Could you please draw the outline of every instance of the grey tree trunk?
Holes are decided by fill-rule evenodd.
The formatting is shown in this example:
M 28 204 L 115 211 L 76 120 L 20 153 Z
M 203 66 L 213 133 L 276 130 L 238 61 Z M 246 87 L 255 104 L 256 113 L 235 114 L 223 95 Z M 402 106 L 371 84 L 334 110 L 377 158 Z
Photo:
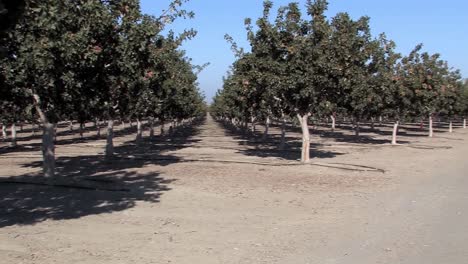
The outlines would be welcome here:
M 359 136 L 360 134 L 360 124 L 359 120 L 355 120 L 355 136 Z
M 336 128 L 336 119 L 334 115 L 331 115 L 330 117 L 332 121 L 332 132 L 334 132 Z
M 150 128 L 150 136 L 149 136 L 152 141 L 154 138 L 154 133 L 155 135 L 154 128 L 154 120 L 153 118 L 149 120 L 150 124 L 149 122 Z
M 79 130 L 80 138 L 83 139 L 83 135 L 84 131 L 83 133 L 84 126 L 83 123 L 80 123 L 79 128 Z
M 106 145 L 105 154 L 106 158 L 112 158 L 114 155 L 114 148 L 113 139 L 114 133 L 113 129 L 114 127 L 114 120 L 110 119 L 108 121 L 107 130 L 107 134 Z
M 58 133 L 57 134 L 58 125 L 56 122 L 54 125 L 54 143 L 58 142 L 57 141 L 57 137 Z
M 251 119 L 251 132 L 254 133 L 256 132 L 255 118 L 252 114 Z
M 165 122 L 163 121 L 161 121 L 160 134 L 161 136 L 165 134 Z
M 279 148 L 280 150 L 284 150 L 285 149 L 285 145 L 286 141 L 285 143 L 286 126 L 286 120 L 283 116 L 281 127 L 281 139 Z
M 50 178 L 55 177 L 55 148 L 54 144 L 55 132 L 55 125 L 51 123 L 46 122 L 43 126 L 43 138 L 42 142 L 43 162 L 43 172 L 45 177 Z
M 429 117 L 429 137 L 433 138 L 431 137 L 433 137 L 433 120 L 432 113 Z
M 269 133 L 270 119 L 269 115 L 266 119 L 265 126 L 265 130 L 263 135 L 263 139 L 264 141 L 267 140 Z
M 56 125 L 49 122 L 45 114 L 40 107 L 41 103 L 40 97 L 36 94 L 32 94 L 35 102 L 35 108 L 38 114 L 43 125 L 42 151 L 43 153 L 43 173 L 45 177 L 50 178 L 55 177 L 55 147 L 54 142 L 56 139 Z
M 17 145 L 17 134 L 16 125 L 14 122 L 11 126 L 11 145 L 12 147 L 16 147 Z
M 31 126 L 32 124 L 32 136 L 35 136 L 36 134 L 36 126 L 35 122 L 32 122 Z
M 453 133 L 453 124 L 452 120 L 450 120 L 449 125 L 449 133 Z
M 96 118 L 95 121 L 95 125 L 97 132 L 97 136 L 98 138 L 101 137 L 101 128 L 100 124 L 99 119 Z
M 397 138 L 399 123 L 399 121 L 396 121 L 393 128 L 392 139 L 392 145 L 396 145 L 397 143 Z
M 371 117 L 371 129 L 374 130 L 375 128 L 375 121 L 374 117 Z
M 71 119 L 69 122 L 69 129 L 72 133 L 74 128 L 73 126 L 73 122 Z
M 5 141 L 6 140 L 8 136 L 7 135 L 7 129 L 5 124 L 2 124 L 2 137 Z
M 302 131 L 302 144 L 301 161 L 302 163 L 306 163 L 310 162 L 310 133 L 308 125 L 308 118 L 310 117 L 310 113 L 302 116 L 298 114 L 298 119 L 299 119 Z
M 137 146 L 141 145 L 142 137 L 142 124 L 140 120 L 141 119 L 137 119 L 137 127 L 136 144 Z
M 467 127 L 467 123 L 465 118 L 463 121 L 463 128 L 466 129 Z

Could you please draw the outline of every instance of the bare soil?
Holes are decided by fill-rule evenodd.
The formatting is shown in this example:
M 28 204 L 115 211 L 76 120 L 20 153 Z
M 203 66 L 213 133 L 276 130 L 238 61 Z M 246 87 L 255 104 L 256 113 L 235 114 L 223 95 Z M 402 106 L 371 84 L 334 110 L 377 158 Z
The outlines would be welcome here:
M 268 141 L 262 141 L 261 131 L 256 135 L 246 135 L 224 126 L 209 117 L 192 126 L 178 127 L 172 136 L 156 136 L 152 141 L 145 135 L 145 143 L 139 147 L 134 145 L 135 129 L 129 128 L 118 131 L 116 139 L 116 158 L 110 161 L 103 159 L 105 136 L 98 138 L 90 123 L 83 139 L 64 124 L 58 129 L 57 166 L 61 181 L 53 186 L 40 176 L 41 162 L 40 135 L 32 136 L 29 126 L 19 134 L 18 148 L 10 148 L 7 141 L 0 144 L 0 263 L 183 263 L 321 263 L 468 263 L 468 162 L 468 131 L 460 128 L 449 134 L 446 124 L 439 124 L 434 138 L 426 137 L 427 131 L 421 130 L 417 124 L 405 124 L 400 131 L 399 146 L 390 146 L 392 124 L 384 124 L 373 130 L 363 125 L 362 137 L 354 137 L 349 125 L 343 124 L 334 132 L 324 126 L 312 127 L 312 164 L 299 165 L 300 128 L 288 127 L 288 148 L 284 151 L 277 151 L 280 130 L 273 125 Z

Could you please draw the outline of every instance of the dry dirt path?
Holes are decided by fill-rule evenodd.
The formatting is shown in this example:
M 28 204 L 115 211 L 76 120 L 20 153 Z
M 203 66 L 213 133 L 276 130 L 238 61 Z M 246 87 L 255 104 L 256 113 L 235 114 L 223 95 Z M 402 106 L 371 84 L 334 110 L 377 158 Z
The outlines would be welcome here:
M 361 164 L 385 169 L 387 173 L 351 171 L 317 166 L 267 166 L 255 164 L 211 162 L 217 159 L 227 159 L 270 163 L 293 162 L 289 159 L 272 155 L 262 155 L 255 144 L 229 132 L 209 118 L 193 131 L 188 138 L 156 142 L 148 148 L 160 157 L 171 156 L 175 161 L 120 161 L 110 164 L 94 160 L 78 159 L 64 165 L 74 168 L 73 173 L 90 173 L 86 176 L 122 181 L 133 192 L 121 193 L 12 185 L 0 187 L 0 263 L 78 263 L 82 264 L 165 263 L 189 264 L 286 263 L 299 264 L 446 263 L 465 264 L 468 259 L 468 182 L 467 175 L 468 131 L 458 130 L 453 135 L 442 135 L 433 139 L 418 138 L 418 144 L 448 147 L 433 150 L 417 149 L 405 146 L 394 147 L 383 145 L 362 148 L 340 146 L 343 154 L 323 155 L 314 162 Z M 2 158 L 0 173 L 13 173 L 23 170 L 25 161 L 11 162 Z M 183 162 L 177 159 L 212 160 Z M 157 148 L 168 144 L 174 147 Z M 88 172 L 87 167 L 97 168 Z

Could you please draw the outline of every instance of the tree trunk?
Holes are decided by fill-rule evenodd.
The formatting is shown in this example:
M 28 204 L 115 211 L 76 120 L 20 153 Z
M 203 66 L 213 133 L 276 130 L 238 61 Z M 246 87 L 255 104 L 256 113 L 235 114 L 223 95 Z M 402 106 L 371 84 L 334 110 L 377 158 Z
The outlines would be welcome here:
M 375 121 L 374 117 L 371 117 L 371 130 L 375 130 Z
M 336 128 L 336 119 L 334 115 L 331 115 L 330 117 L 332 121 L 332 132 L 334 132 Z
M 163 120 L 161 120 L 160 133 L 161 136 L 165 134 L 165 121 Z
M 466 129 L 467 127 L 467 123 L 465 118 L 463 121 L 463 128 Z
M 57 141 L 58 133 L 57 132 L 58 128 L 58 124 L 56 122 L 54 125 L 54 143 L 58 142 Z
M 256 132 L 255 119 L 255 118 L 252 114 L 251 119 L 251 132 L 254 133 Z
M 43 173 L 45 177 L 50 178 L 55 177 L 55 151 L 54 140 L 56 140 L 56 125 L 49 122 L 47 117 L 39 106 L 41 103 L 40 97 L 36 94 L 33 94 L 33 96 L 35 103 L 34 105 L 37 112 L 43 125 L 42 151 L 43 153 Z
M 126 127 L 125 121 L 122 119 L 121 124 L 121 128 L 123 131 Z
M 43 124 L 43 138 L 42 142 L 43 162 L 43 172 L 45 177 L 50 178 L 55 177 L 55 147 L 54 143 L 55 133 L 55 125 L 51 123 L 47 122 Z
M 32 122 L 31 127 L 32 125 L 32 136 L 35 136 L 36 134 L 36 127 L 35 122 Z
M 393 128 L 392 141 L 392 145 L 396 145 L 397 143 L 397 137 L 399 125 L 399 121 L 396 121 Z
M 24 125 L 22 121 L 20 124 L 20 132 L 23 132 L 23 127 Z
M 136 144 L 138 147 L 141 143 L 142 139 L 142 124 L 139 118 L 137 120 L 137 131 L 136 140 Z
M 106 158 L 112 158 L 114 155 L 114 150 L 113 139 L 114 133 L 113 129 L 114 125 L 114 121 L 113 119 L 109 119 L 108 121 L 107 132 L 107 136 L 105 154 Z
M 150 122 L 149 126 L 150 124 L 150 139 L 153 140 L 154 138 L 154 133 L 155 135 L 154 128 L 154 119 L 152 119 L 154 118 L 150 119 L 149 123 Z
M 82 122 L 80 122 L 79 129 L 80 138 L 83 139 L 83 135 L 84 131 L 83 133 L 84 125 Z
M 382 126 L 382 122 L 383 120 L 382 116 L 379 116 L 379 126 Z
M 270 117 L 268 116 L 266 119 L 265 126 L 265 130 L 263 135 L 263 139 L 264 141 L 267 140 L 269 132 L 270 121 Z
M 7 129 L 5 124 L 2 124 L 2 136 L 4 140 L 6 140 L 8 136 L 7 135 Z
M 432 113 L 429 117 L 429 137 L 433 138 L 431 137 L 433 137 L 433 120 Z
M 279 148 L 280 150 L 284 150 L 285 148 L 285 142 L 286 126 L 286 120 L 283 116 L 281 127 L 281 139 Z
M 101 136 L 101 129 L 99 119 L 96 118 L 95 121 L 95 125 L 97 132 L 97 137 L 100 138 Z
M 355 136 L 359 136 L 360 134 L 360 122 L 357 118 L 355 121 Z
M 73 126 L 73 122 L 71 119 L 69 122 L 69 128 L 70 132 L 73 132 L 74 127 Z
M 16 147 L 17 145 L 17 134 L 16 125 L 14 122 L 11 126 L 11 145 L 12 147 Z
M 453 133 L 453 124 L 452 120 L 450 120 L 449 125 L 449 133 Z
M 310 162 L 310 134 L 308 124 L 308 118 L 310 117 L 310 113 L 302 116 L 298 114 L 298 119 L 299 119 L 302 131 L 302 144 L 301 161 L 302 163 L 306 163 Z

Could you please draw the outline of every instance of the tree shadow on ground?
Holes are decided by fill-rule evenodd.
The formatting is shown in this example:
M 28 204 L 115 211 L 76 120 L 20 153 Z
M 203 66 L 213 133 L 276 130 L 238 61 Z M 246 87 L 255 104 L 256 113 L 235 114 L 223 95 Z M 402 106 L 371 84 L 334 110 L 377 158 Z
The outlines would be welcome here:
M 95 155 L 64 157 L 56 158 L 56 172 L 57 176 L 53 179 L 48 179 L 39 174 L 29 174 L 0 178 L 0 228 L 15 225 L 29 225 L 38 223 L 48 220 L 60 220 L 75 219 L 91 215 L 104 214 L 121 211 L 134 207 L 138 201 L 157 203 L 164 192 L 171 190 L 170 184 L 176 180 L 162 177 L 159 173 L 154 171 L 147 172 L 140 170 L 148 165 L 166 166 L 181 161 L 178 157 L 163 153 L 168 149 L 173 150 L 180 149 L 194 141 L 190 139 L 199 131 L 196 127 L 200 122 L 192 126 L 176 129 L 173 136 L 177 136 L 178 142 L 185 143 L 176 146 L 163 148 L 157 146 L 153 147 L 147 142 L 145 149 L 141 149 L 130 143 L 115 148 L 115 159 L 106 159 L 101 155 Z M 35 161 L 22 165 L 26 167 L 39 169 L 42 165 L 42 161 Z
M 216 121 L 225 129 L 225 135 L 232 137 L 237 140 L 241 140 L 238 144 L 246 149 L 240 149 L 236 152 L 249 156 L 252 156 L 262 158 L 278 158 L 283 160 L 294 161 L 300 160 L 301 156 L 301 148 L 302 144 L 298 137 L 286 136 L 285 139 L 286 144 L 284 149 L 279 149 L 281 139 L 281 135 L 276 133 L 275 134 L 271 133 L 265 138 L 263 137 L 263 133 L 258 130 L 254 132 L 247 132 L 222 121 Z M 311 146 L 310 157 L 320 159 L 333 158 L 339 155 L 343 155 L 343 153 L 323 150 L 319 149 L 322 144 L 317 144 L 313 143 Z M 291 126 L 286 126 L 286 132 L 289 133 L 296 132 Z M 278 127 L 272 124 L 271 129 L 277 129 Z

